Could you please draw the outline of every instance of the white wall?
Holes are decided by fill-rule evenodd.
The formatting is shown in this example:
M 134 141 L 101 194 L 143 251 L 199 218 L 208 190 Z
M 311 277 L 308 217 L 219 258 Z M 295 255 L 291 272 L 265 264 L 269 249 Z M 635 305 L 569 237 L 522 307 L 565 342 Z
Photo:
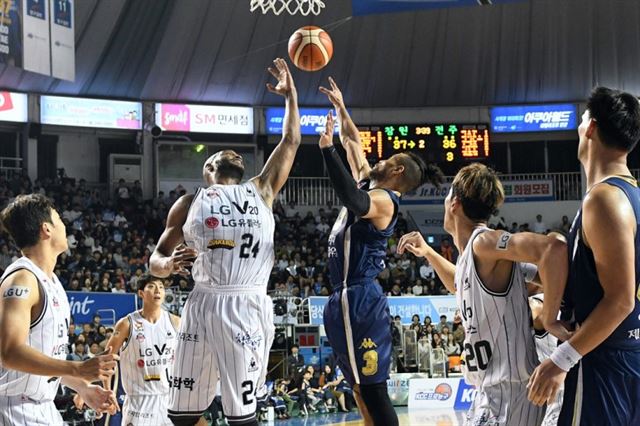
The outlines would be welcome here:
M 99 148 L 97 135 L 85 133 L 76 133 L 56 132 L 59 137 L 57 148 L 57 168 L 64 168 L 68 177 L 79 179 L 83 178 L 89 182 L 99 182 Z

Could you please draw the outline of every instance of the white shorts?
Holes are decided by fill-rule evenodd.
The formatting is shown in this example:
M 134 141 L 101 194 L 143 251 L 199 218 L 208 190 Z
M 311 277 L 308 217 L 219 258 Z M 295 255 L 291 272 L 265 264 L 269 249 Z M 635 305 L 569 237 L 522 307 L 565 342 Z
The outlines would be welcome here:
M 143 395 L 125 396 L 125 401 L 122 408 L 122 426 L 173 426 L 167 415 L 168 404 L 169 400 L 169 394 L 163 395 Z
M 0 396 L 0 426 L 33 426 L 37 425 L 46 426 L 61 426 L 65 425 L 61 415 L 56 408 L 53 401 L 34 401 L 23 396 L 9 397 Z
M 223 410 L 229 423 L 244 422 L 254 418 L 256 409 L 256 395 L 260 397 L 266 394 L 265 383 L 270 349 L 274 338 L 273 305 L 271 298 L 262 292 L 242 293 L 218 290 L 208 287 L 197 286 L 190 295 L 184 308 L 175 352 L 176 356 L 170 381 L 170 414 L 177 416 L 191 416 L 200 415 L 208 408 L 214 397 L 219 379 Z
M 513 425 L 524 426 L 539 426 L 544 418 L 545 408 L 536 406 L 529 401 L 527 397 L 528 391 L 526 387 L 526 382 L 505 382 L 497 385 L 479 388 L 470 409 L 466 415 L 464 426 L 509 426 Z

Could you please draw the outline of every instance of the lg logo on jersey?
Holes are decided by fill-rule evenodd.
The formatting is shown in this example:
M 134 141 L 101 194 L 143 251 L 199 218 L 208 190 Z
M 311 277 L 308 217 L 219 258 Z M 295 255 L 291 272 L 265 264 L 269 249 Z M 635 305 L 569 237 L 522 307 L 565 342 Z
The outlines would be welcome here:
M 213 229 L 217 228 L 218 227 L 220 222 L 219 221 L 217 218 L 213 217 L 208 217 L 210 218 L 205 219 L 205 224 L 208 228 Z
M 247 214 L 252 215 L 259 215 L 259 210 L 257 206 L 250 206 L 248 201 L 245 201 L 242 206 L 238 205 L 236 202 L 232 202 L 232 204 L 239 213 L 243 215 Z M 227 205 L 220 205 L 218 211 L 212 205 L 210 210 L 211 214 L 230 215 L 231 213 L 231 207 Z

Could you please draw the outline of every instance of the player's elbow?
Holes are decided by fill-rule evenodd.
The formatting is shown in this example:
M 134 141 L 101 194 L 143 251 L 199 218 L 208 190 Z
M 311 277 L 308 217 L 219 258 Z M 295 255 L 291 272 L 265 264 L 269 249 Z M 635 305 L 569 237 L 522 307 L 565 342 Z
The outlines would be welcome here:
M 298 131 L 285 131 L 283 134 L 281 143 L 288 145 L 297 146 L 301 145 L 301 133 Z
M 16 346 L 12 345 L 5 339 L 0 339 L 0 362 L 5 368 L 15 370 L 17 357 L 16 356 Z

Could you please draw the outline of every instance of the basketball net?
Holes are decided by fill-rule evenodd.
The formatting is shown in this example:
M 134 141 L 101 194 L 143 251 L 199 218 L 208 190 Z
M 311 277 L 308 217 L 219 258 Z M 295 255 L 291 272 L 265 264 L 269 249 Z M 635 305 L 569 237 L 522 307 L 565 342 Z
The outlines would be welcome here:
M 306 16 L 311 14 L 318 15 L 325 6 L 324 2 L 321 0 L 250 0 L 250 11 L 253 12 L 259 9 L 263 14 L 267 14 L 270 11 L 277 15 L 279 15 L 285 11 L 292 15 L 299 14 Z

